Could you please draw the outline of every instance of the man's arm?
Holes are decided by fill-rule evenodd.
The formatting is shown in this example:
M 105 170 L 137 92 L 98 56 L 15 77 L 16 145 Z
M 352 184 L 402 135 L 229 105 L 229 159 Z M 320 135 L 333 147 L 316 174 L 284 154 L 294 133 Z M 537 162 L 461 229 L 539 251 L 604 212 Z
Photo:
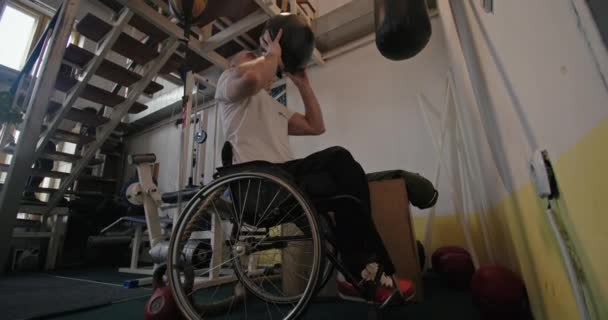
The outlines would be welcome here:
M 275 74 L 281 60 L 281 48 L 279 44 L 282 34 L 280 30 L 276 38 L 273 41 L 267 31 L 260 40 L 262 47 L 267 51 L 265 55 L 256 59 L 234 67 L 226 71 L 225 96 L 228 101 L 237 101 L 254 95 L 261 90 L 274 79 Z
M 309 82 L 309 81 L 305 70 L 295 75 L 289 75 L 289 76 L 298 89 L 303 101 L 305 109 L 305 114 L 298 113 L 294 113 L 289 120 L 288 125 L 288 131 L 289 135 L 322 135 L 325 131 L 325 125 L 319 103 Z

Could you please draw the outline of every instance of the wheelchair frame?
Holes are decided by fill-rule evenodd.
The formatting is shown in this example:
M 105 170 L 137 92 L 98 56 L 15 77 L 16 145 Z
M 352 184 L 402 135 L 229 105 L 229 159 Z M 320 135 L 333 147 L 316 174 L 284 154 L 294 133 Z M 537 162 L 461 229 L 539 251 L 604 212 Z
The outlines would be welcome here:
M 197 193 L 190 201 L 181 215 L 171 238 L 168 261 L 169 269 L 168 278 L 179 306 L 185 312 L 184 297 L 175 291 L 174 282 L 180 278 L 171 273 L 176 271 L 174 264 L 176 257 L 171 254 L 177 252 L 174 247 L 181 231 L 180 226 L 185 215 L 192 206 L 197 205 L 199 201 L 207 201 L 203 198 L 206 191 L 218 184 L 231 179 L 236 179 L 250 175 L 264 175 L 284 182 L 294 189 L 295 193 L 301 195 L 315 217 L 318 228 L 320 259 L 319 268 L 314 276 L 315 290 L 304 299 L 311 299 L 323 288 L 332 275 L 334 267 L 340 271 L 343 275 L 372 307 L 375 311 L 373 318 L 377 318 L 377 312 L 393 302 L 398 298 L 401 303 L 407 301 L 400 291 L 396 288 L 390 297 L 380 304 L 373 302 L 375 294 L 382 272 L 382 266 L 379 267 L 375 281 L 370 283 L 358 283 L 357 278 L 349 272 L 340 260 L 336 242 L 331 231 L 322 229 L 319 220 L 324 219 L 328 222 L 333 221 L 329 215 L 330 208 L 338 201 L 351 201 L 358 202 L 359 200 L 351 196 L 340 196 L 310 201 L 304 192 L 284 177 L 280 169 L 262 162 L 256 162 L 218 168 L 217 179 Z M 223 235 L 216 234 L 211 245 L 213 253 L 210 263 L 209 279 L 205 279 L 206 283 L 214 278 L 214 270 L 218 271 L 219 262 L 218 253 L 222 252 L 224 246 L 232 244 L 227 240 L 223 240 Z M 278 249 L 281 245 L 279 240 L 286 240 L 279 236 L 273 238 L 275 244 L 267 245 L 263 249 Z M 211 227 L 216 229 L 219 225 L 219 217 L 213 214 Z M 297 305 L 296 315 L 305 310 L 310 301 L 306 301 L 304 306 Z M 323 262 L 330 263 L 329 270 L 332 271 L 328 274 L 322 274 L 326 269 L 322 269 Z M 327 252 L 325 242 L 330 244 L 337 252 Z M 235 295 L 230 302 L 231 304 L 239 298 Z M 195 283 L 194 288 L 201 288 Z M 239 282 L 243 279 L 234 279 Z M 221 227 L 216 230 L 221 232 Z M 229 172 L 225 176 L 224 172 Z M 294 240 L 292 235 L 290 240 Z M 217 252 L 216 248 L 221 248 Z M 320 211 L 316 212 L 318 207 Z

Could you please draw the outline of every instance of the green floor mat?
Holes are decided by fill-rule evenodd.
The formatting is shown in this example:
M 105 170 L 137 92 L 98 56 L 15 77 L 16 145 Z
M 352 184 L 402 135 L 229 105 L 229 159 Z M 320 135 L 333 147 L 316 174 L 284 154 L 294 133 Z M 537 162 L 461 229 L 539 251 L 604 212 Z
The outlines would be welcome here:
M 109 304 L 150 295 L 150 289 L 127 289 L 115 284 L 110 284 L 88 280 L 82 280 L 43 274 L 26 274 L 0 278 L 0 310 L 2 310 L 2 319 L 34 319 L 56 314 L 60 314 Z

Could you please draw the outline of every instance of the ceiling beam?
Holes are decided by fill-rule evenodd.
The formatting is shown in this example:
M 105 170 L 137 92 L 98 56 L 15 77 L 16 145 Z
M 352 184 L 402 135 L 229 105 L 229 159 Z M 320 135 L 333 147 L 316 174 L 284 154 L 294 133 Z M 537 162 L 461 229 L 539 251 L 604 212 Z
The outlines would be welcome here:
M 248 31 L 262 23 L 268 19 L 268 15 L 262 10 L 257 10 L 246 17 L 238 21 L 212 36 L 201 46 L 202 51 L 209 51 L 214 50 L 231 41 L 236 37 Z
M 247 49 L 250 50 L 254 48 L 248 43 L 244 41 L 239 37 L 236 37 L 236 38 L 232 40 L 234 41 L 240 46 L 244 49 Z M 221 23 L 214 21 L 212 25 L 219 29 L 220 31 L 225 29 L 227 27 Z
M 116 0 L 130 9 L 137 15 L 151 23 L 170 36 L 180 39 L 184 39 L 184 34 L 183 29 L 146 4 L 143 0 Z M 188 47 L 197 54 L 202 57 L 223 69 L 227 68 L 229 64 L 226 59 L 214 51 L 205 51 L 204 48 L 205 43 L 191 36 L 188 38 Z
M 243 41 L 247 43 L 251 48 L 255 48 L 258 47 L 258 41 L 255 40 L 245 32 L 238 37 L 243 39 Z M 219 22 L 216 21 L 216 26 L 219 28 L 224 29 L 229 26 L 233 24 L 233 22 L 230 18 L 226 17 L 220 17 L 218 18 Z

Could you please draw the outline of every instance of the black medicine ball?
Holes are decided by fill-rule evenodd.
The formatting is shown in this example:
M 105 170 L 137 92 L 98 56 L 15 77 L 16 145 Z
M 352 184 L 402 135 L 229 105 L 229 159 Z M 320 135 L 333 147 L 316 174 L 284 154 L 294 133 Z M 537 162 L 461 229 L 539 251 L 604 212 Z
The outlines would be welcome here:
M 280 43 L 282 50 L 282 59 L 286 71 L 290 73 L 294 73 L 306 67 L 312 55 L 315 45 L 314 34 L 312 30 L 304 20 L 296 15 L 288 13 L 283 13 L 273 17 L 267 21 L 264 31 L 269 31 L 272 38 L 274 39 L 280 30 L 284 30 Z

